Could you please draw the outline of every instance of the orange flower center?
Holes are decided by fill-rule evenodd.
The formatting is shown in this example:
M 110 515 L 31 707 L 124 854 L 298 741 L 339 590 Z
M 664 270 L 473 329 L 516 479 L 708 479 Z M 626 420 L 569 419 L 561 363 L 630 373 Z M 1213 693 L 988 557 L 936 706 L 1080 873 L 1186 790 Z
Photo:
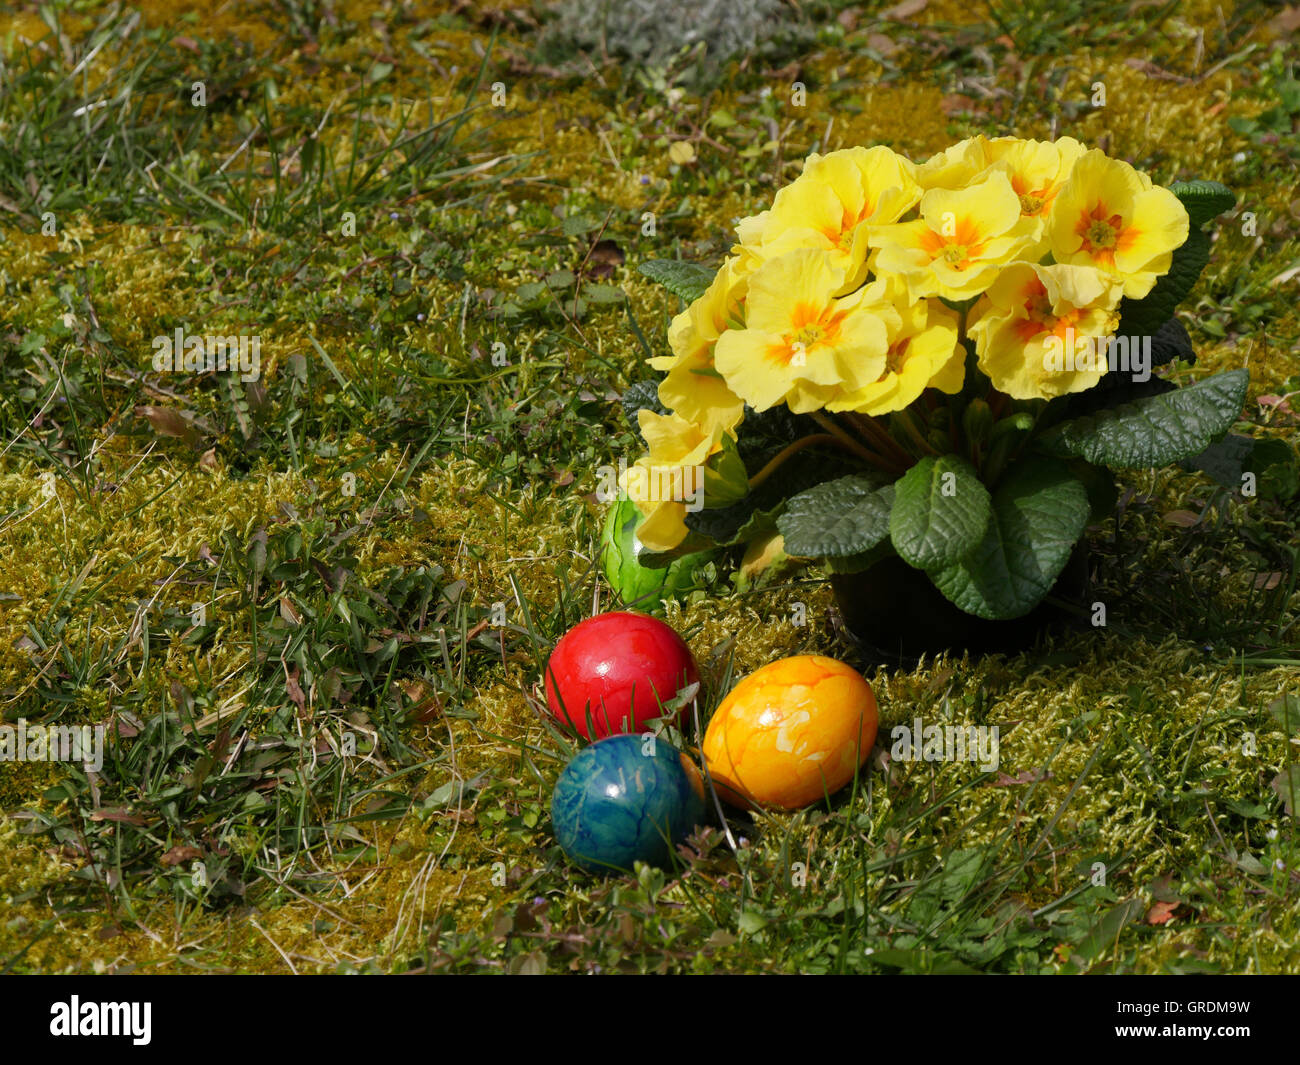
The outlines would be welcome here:
M 1049 207 L 1057 192 L 1057 188 L 1050 184 L 1039 189 L 1030 189 L 1028 179 L 1022 175 L 1014 174 L 1011 178 L 1011 184 L 1020 201 L 1022 214 L 1028 216 L 1037 216 L 1041 214 Z
M 1116 251 L 1124 250 L 1132 245 L 1139 235 L 1135 226 L 1126 227 L 1121 213 L 1111 213 L 1103 202 L 1099 201 L 1091 210 L 1081 215 L 1076 225 L 1076 233 L 1080 236 L 1083 250 L 1097 262 L 1114 269 Z
M 874 210 L 874 204 L 868 200 L 856 214 L 846 207 L 842 209 L 842 217 L 838 227 L 829 227 L 821 232 L 838 249 L 846 252 L 851 250 L 852 238 L 857 226 L 870 217 Z
M 901 374 L 909 359 L 908 351 L 912 337 L 903 337 L 891 344 L 887 352 L 886 368 L 881 374 L 876 383 L 882 383 L 892 374 Z
M 784 365 L 801 365 L 809 350 L 819 344 L 832 344 L 838 339 L 842 321 L 846 312 L 837 311 L 833 306 L 820 306 L 802 303 L 794 307 L 791 316 L 791 331 L 783 335 L 780 343 L 770 346 L 768 353 L 769 358 Z
M 957 270 L 963 270 L 983 253 L 986 243 L 979 228 L 971 219 L 963 217 L 957 220 L 950 234 L 930 229 L 921 234 L 920 245 L 933 261 L 943 260 Z
M 1022 304 L 1025 317 L 1014 324 L 1013 328 L 1022 342 L 1027 343 L 1044 333 L 1056 335 L 1064 341 L 1067 328 L 1073 327 L 1084 314 L 1080 309 L 1071 309 L 1057 315 L 1048 298 L 1046 288 L 1037 278 L 1026 285 L 1022 293 Z

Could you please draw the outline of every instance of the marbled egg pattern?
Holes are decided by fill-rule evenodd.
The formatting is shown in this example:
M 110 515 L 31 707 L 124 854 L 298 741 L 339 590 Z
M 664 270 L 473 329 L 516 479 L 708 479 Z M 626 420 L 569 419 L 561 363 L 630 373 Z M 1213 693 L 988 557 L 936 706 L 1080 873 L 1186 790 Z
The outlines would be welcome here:
M 655 740 L 652 753 L 646 754 L 646 737 L 628 734 L 608 737 L 580 751 L 561 774 L 552 795 L 552 822 L 557 841 L 571 861 L 593 872 L 630 871 L 637 860 L 656 865 L 666 865 L 675 843 L 685 838 L 704 817 L 702 787 L 696 770 L 670 744 Z
M 736 805 L 768 804 L 788 809 L 803 807 L 839 790 L 852 779 L 856 768 L 866 760 L 874 744 L 878 720 L 875 696 L 866 679 L 846 664 L 823 656 L 803 655 L 775 661 L 743 679 L 725 698 L 710 721 L 702 750 L 708 771 L 721 797 Z

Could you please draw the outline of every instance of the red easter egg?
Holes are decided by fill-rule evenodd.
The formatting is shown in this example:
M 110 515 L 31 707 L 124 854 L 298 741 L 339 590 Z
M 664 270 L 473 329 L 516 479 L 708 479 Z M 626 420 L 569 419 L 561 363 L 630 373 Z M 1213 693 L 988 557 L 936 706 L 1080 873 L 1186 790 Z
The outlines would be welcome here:
M 696 664 L 687 645 L 671 627 L 655 618 L 632 612 L 611 612 L 592 617 L 576 625 L 558 641 L 547 664 L 545 685 L 548 709 L 559 721 L 570 724 L 583 736 L 592 740 L 616 733 L 641 731 L 648 720 L 665 716 L 660 704 L 674 698 L 680 689 L 699 680 Z M 587 720 L 589 711 L 594 727 L 594 735 L 588 735 Z M 687 707 L 683 707 L 677 723 L 681 725 Z

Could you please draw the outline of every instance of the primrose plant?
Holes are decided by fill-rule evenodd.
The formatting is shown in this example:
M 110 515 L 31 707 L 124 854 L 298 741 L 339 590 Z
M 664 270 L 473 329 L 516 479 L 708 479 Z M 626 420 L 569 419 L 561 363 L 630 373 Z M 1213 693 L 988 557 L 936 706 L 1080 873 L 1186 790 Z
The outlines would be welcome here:
M 1241 414 L 1249 381 L 1245 369 L 1219 373 L 1179 387 L 1156 369 L 1196 361 L 1188 335 L 1174 314 L 1207 263 L 1210 241 L 1204 227 L 1236 202 L 1226 187 L 1206 180 L 1159 186 L 1132 166 L 1066 137 L 1053 142 L 979 136 L 958 143 L 918 165 L 882 145 L 809 156 L 800 177 L 778 191 L 769 208 L 737 225 L 738 242 L 717 271 L 682 261 L 647 261 L 640 269 L 687 303 L 668 329 L 669 354 L 649 360 L 662 378 L 625 396 L 649 451 L 620 474 L 621 496 L 634 503 L 638 566 L 669 566 L 682 556 L 729 546 L 745 550 L 741 569 L 765 559 L 816 561 L 832 575 L 866 571 L 887 559 L 901 559 L 965 614 L 986 619 L 1021 618 L 1049 594 L 1089 524 L 1115 507 L 1114 471 L 1185 463 L 1230 479 L 1249 449 L 1249 439 L 1224 436 Z

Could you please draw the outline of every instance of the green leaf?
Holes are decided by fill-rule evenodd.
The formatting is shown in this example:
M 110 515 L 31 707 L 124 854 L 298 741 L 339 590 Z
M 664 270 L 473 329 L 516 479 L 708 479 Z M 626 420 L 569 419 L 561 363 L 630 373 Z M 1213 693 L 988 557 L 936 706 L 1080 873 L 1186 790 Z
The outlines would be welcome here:
M 1117 904 L 1098 920 L 1079 941 L 1071 955 L 1071 961 L 1089 962 L 1114 950 L 1121 933 L 1126 926 L 1141 919 L 1147 908 L 1146 903 L 1142 899 L 1134 898 Z
M 789 499 L 784 513 L 777 520 L 777 525 L 785 540 L 787 554 L 804 557 L 842 557 L 859 554 L 877 545 L 889 535 L 889 513 L 894 500 L 893 484 L 882 486 L 873 478 L 861 475 L 851 475 L 821 484 Z
M 1188 213 L 1191 225 L 1195 227 L 1201 226 L 1234 207 L 1236 203 L 1235 194 L 1227 187 L 1217 182 L 1205 180 L 1195 180 L 1186 182 L 1176 182 L 1168 187 L 1181 201 Z
M 1282 727 L 1283 731 L 1289 735 L 1300 733 L 1300 696 L 1293 693 L 1287 693 L 1279 699 L 1270 704 L 1268 708 L 1269 713 Z
M 699 264 L 676 260 L 650 260 L 639 265 L 638 270 L 645 276 L 666 288 L 688 303 L 693 302 L 704 294 L 713 279 L 715 272 Z
M 598 222 L 594 219 L 580 214 L 563 219 L 562 230 L 566 236 L 573 237 L 581 235 L 597 228 Z
M 1294 815 L 1296 805 L 1300 799 L 1300 764 L 1293 764 L 1274 777 L 1269 786 L 1281 800 L 1286 814 L 1290 816 Z
M 1196 353 L 1186 328 L 1178 318 L 1174 317 L 1163 323 L 1152 337 L 1152 367 L 1161 367 L 1176 361 L 1183 361 L 1193 365 L 1196 363 Z
M 637 556 L 638 565 L 650 569 L 664 569 L 680 559 L 690 555 L 709 551 L 720 546 L 712 540 L 693 531 L 688 531 L 687 536 L 672 550 L 664 552 L 654 552 L 644 549 Z
M 1220 798 L 1217 802 L 1231 812 L 1236 814 L 1244 819 L 1253 820 L 1266 819 L 1271 812 L 1269 807 L 1262 804 L 1245 802 L 1241 800 Z
M 967 461 L 955 455 L 925 457 L 908 471 L 896 484 L 897 495 L 890 517 L 890 535 L 896 552 L 914 568 L 929 570 L 954 564 L 963 558 L 981 542 L 991 520 L 991 497 L 974 469 Z
M 838 557 L 827 557 L 824 561 L 827 571 L 832 574 L 850 574 L 862 572 L 894 554 L 892 546 L 886 538 L 874 547 L 853 555 Z
M 1240 369 L 1212 376 L 1187 387 L 1140 399 L 1060 424 L 1041 436 L 1040 445 L 1050 454 L 1083 458 L 1094 464 L 1125 468 L 1155 468 L 1203 453 L 1212 441 L 1227 431 L 1241 414 L 1249 382 L 1248 370 Z
M 1136 301 L 1126 297 L 1120 302 L 1118 334 L 1124 336 L 1141 336 L 1154 335 L 1165 322 L 1173 316 L 1178 306 L 1191 291 L 1209 259 L 1210 240 L 1203 230 L 1192 226 L 1184 244 L 1174 251 L 1170 270 L 1158 280 L 1146 297 Z
M 1253 438 L 1230 433 L 1221 440 L 1213 443 L 1201 453 L 1183 460 L 1179 464 L 1186 470 L 1203 472 L 1217 483 L 1232 490 L 1239 490 L 1243 484 L 1244 463 L 1248 460 L 1254 450 L 1255 442 Z
M 1282 438 L 1256 438 L 1252 452 L 1243 464 L 1243 472 L 1254 473 L 1256 480 L 1256 494 L 1262 499 L 1289 500 L 1300 492 L 1300 464 L 1293 446 Z M 1241 487 L 1240 480 L 1235 487 Z
M 625 297 L 623 290 L 618 286 L 606 284 L 591 284 L 583 287 L 583 295 L 593 303 L 600 305 L 609 305 L 621 303 Z
M 667 410 L 658 398 L 659 380 L 654 379 L 635 382 L 628 387 L 620 398 L 620 403 L 629 424 L 640 435 L 638 414 L 641 409 L 648 409 L 657 414 L 666 414 Z
M 859 464 L 839 450 L 826 451 L 814 446 L 796 454 L 758 487 L 738 502 L 728 507 L 714 508 L 707 506 L 709 499 L 705 497 L 706 508 L 695 513 L 687 512 L 684 519 L 688 529 L 700 533 L 719 546 L 734 544 L 775 529 L 775 519 L 783 509 L 788 499 L 817 485 L 851 473 L 860 468 Z M 756 473 L 757 465 L 751 463 L 747 468 Z
M 1090 502 L 1090 522 L 1101 522 L 1114 515 L 1119 497 L 1118 486 L 1113 475 L 1107 468 L 1076 459 L 1066 463 L 1069 470 L 1084 486 Z
M 1047 595 L 1066 564 L 1089 519 L 1090 507 L 1086 489 L 1061 462 L 1036 455 L 1009 470 L 992 497 L 992 518 L 984 538 L 969 555 L 956 564 L 929 571 L 932 582 L 952 602 L 967 613 L 989 619 L 1008 619 L 1025 615 Z

